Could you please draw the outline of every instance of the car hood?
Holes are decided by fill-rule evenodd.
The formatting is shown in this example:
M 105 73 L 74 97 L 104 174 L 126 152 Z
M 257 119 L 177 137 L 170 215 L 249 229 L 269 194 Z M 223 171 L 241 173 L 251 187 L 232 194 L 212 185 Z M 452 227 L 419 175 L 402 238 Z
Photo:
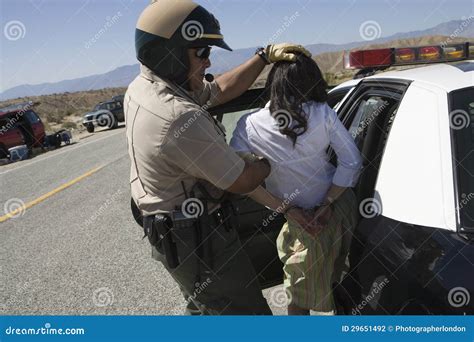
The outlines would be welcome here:
M 103 110 L 101 110 L 88 112 L 83 115 L 85 119 L 86 118 L 96 117 L 99 116 L 101 114 L 109 114 L 110 112 L 111 111 L 101 109 Z

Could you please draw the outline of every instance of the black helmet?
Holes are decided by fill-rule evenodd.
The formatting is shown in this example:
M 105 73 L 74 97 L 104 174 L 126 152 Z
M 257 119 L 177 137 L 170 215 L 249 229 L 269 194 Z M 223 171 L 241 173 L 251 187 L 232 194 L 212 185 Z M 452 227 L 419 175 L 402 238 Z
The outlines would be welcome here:
M 160 77 L 166 78 L 179 84 L 183 84 L 187 80 L 188 67 L 189 63 L 187 53 L 188 48 L 212 45 L 231 51 L 230 47 L 224 42 L 219 23 L 211 13 L 199 5 L 189 0 L 157 0 L 146 7 L 141 14 L 136 27 L 135 40 L 137 59 Z

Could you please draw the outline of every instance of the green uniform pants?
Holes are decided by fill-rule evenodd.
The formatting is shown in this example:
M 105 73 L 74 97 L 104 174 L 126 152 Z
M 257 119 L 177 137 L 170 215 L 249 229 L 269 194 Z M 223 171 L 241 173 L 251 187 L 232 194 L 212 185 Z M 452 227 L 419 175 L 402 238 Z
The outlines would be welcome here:
M 210 242 L 210 255 L 212 262 L 204 261 L 201 253 L 195 245 L 193 237 L 194 232 L 193 228 L 173 231 L 173 238 L 177 246 L 180 263 L 175 269 L 170 269 L 167 264 L 165 256 L 153 247 L 152 252 L 154 259 L 161 261 L 178 284 L 185 298 L 188 302 L 188 313 L 192 314 L 217 315 L 273 315 L 263 295 L 254 269 L 248 256 L 242 248 L 241 242 L 235 229 L 226 230 L 216 219 L 212 217 L 209 237 L 203 239 L 201 247 Z

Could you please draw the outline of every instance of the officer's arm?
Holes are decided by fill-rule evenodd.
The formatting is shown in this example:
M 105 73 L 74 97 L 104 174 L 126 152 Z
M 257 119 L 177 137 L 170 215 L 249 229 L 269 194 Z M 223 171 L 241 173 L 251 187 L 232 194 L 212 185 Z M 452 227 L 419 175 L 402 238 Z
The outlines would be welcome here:
M 253 57 L 243 64 L 217 77 L 216 81 L 220 89 L 220 92 L 217 96 L 216 104 L 221 104 L 229 101 L 243 94 L 254 82 L 266 65 L 262 58 L 255 54 Z
M 243 194 L 248 193 L 256 189 L 259 185 L 263 183 L 264 179 L 269 175 L 271 169 L 269 164 L 267 160 L 263 159 L 255 162 L 245 162 L 245 166 L 242 172 L 238 178 L 234 182 L 231 186 L 225 190 L 234 193 Z

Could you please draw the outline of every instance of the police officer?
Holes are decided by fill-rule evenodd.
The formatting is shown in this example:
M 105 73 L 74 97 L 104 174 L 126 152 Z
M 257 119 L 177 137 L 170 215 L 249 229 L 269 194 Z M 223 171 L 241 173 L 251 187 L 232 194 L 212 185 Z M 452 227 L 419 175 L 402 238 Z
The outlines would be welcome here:
M 131 161 L 131 186 L 132 204 L 144 217 L 145 232 L 151 237 L 154 227 L 161 227 L 152 243 L 152 254 L 155 259 L 161 261 L 178 284 L 187 300 L 189 313 L 214 314 L 272 314 L 263 296 L 252 264 L 243 250 L 236 231 L 230 227 L 217 200 L 224 191 L 240 194 L 251 192 L 269 175 L 270 167 L 266 160 L 244 161 L 226 144 L 223 128 L 205 111 L 211 106 L 224 103 L 240 95 L 250 87 L 266 64 L 282 60 L 292 61 L 296 58 L 291 52 L 309 53 L 300 45 L 280 44 L 260 48 L 250 60 L 215 79 L 204 72 L 210 65 L 209 57 L 211 45 L 232 51 L 223 39 L 218 21 L 206 9 L 188 0 L 158 0 L 146 7 L 138 20 L 135 37 L 137 57 L 141 64 L 141 73 L 129 86 L 124 99 L 128 148 Z

